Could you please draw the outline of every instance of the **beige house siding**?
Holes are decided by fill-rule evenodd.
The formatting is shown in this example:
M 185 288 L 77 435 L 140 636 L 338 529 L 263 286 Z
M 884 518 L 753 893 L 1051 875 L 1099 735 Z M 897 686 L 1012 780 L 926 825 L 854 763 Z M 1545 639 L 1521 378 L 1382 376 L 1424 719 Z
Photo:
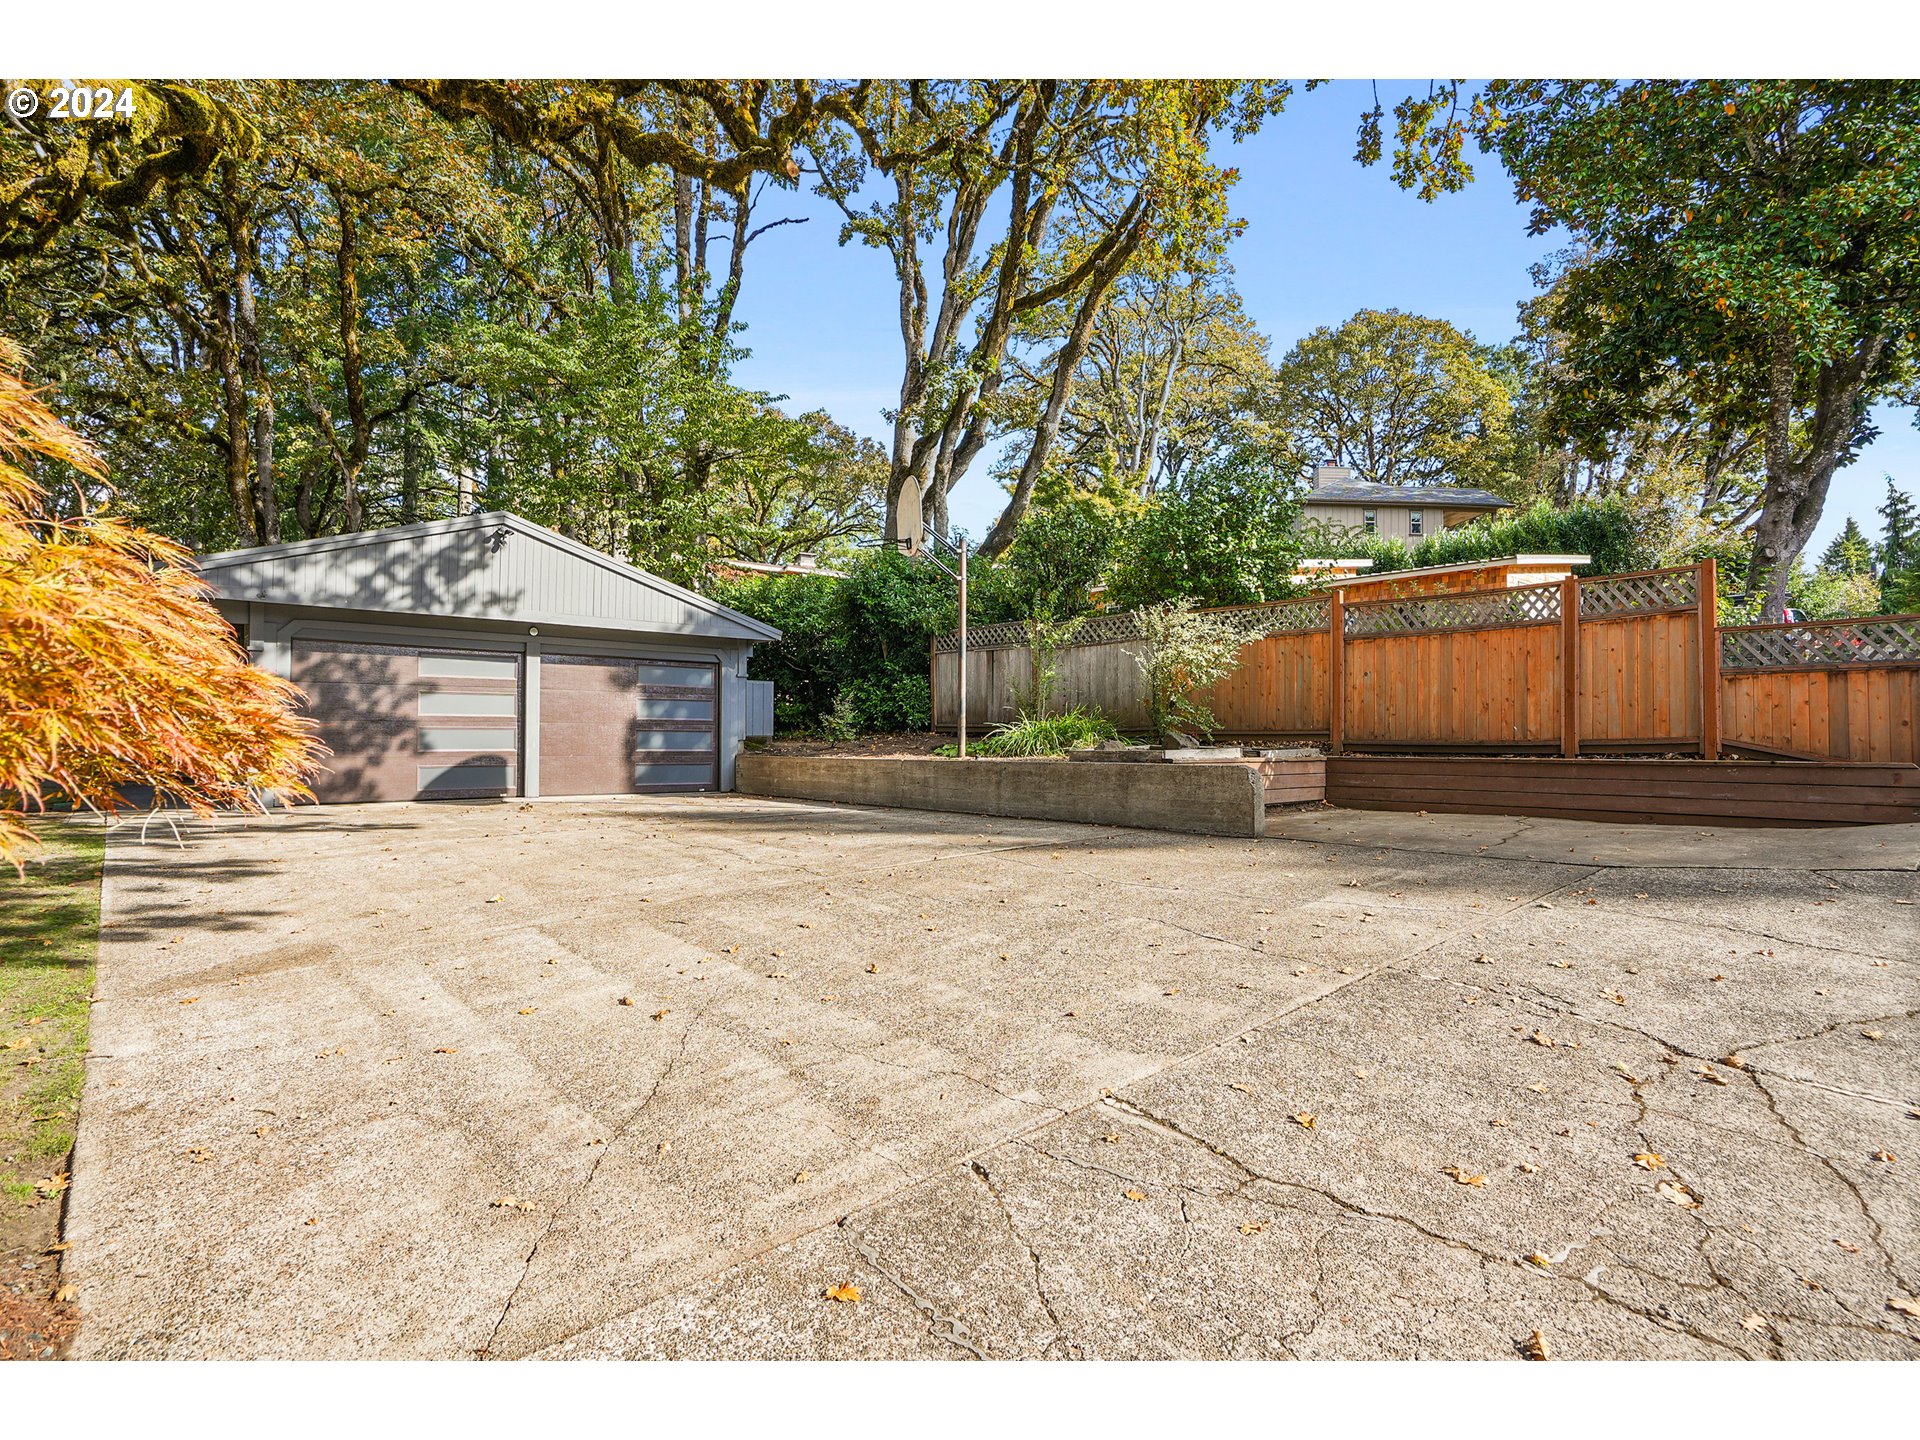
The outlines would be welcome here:
M 1411 512 L 1416 509 L 1421 511 L 1423 520 L 1422 537 L 1438 534 L 1445 529 L 1454 528 L 1491 511 L 1440 506 L 1436 504 L 1412 505 L 1375 505 L 1310 503 L 1303 507 L 1307 521 L 1363 530 L 1365 510 L 1372 509 L 1376 517 L 1376 533 L 1406 540 L 1412 539 Z

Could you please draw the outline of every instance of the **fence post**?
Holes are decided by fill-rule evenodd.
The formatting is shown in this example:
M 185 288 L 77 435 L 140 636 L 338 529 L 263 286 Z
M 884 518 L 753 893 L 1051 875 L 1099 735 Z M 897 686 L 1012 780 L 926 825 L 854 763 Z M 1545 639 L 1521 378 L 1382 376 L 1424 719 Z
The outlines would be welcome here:
M 1561 633 L 1561 670 L 1562 688 L 1560 712 L 1562 755 L 1568 757 L 1578 757 L 1580 743 L 1579 722 L 1579 694 L 1580 606 L 1579 583 L 1576 577 L 1568 574 L 1560 583 Z
M 1344 736 L 1344 640 L 1345 632 L 1343 591 L 1337 586 L 1332 590 L 1329 606 L 1329 753 L 1342 754 Z
M 1700 562 L 1697 579 L 1697 599 L 1699 619 L 1699 704 L 1702 756 L 1711 760 L 1720 758 L 1723 687 L 1721 675 L 1721 658 L 1717 619 L 1717 569 L 1715 560 L 1709 558 Z

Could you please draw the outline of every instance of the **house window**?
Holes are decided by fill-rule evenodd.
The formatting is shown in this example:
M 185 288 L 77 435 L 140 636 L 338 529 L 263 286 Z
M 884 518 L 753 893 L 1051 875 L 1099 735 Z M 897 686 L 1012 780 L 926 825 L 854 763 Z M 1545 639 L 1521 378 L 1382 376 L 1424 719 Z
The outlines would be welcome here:
M 1417 537 L 1423 535 L 1423 512 L 1419 509 L 1409 510 L 1410 535 Z
M 1366 532 L 1372 533 L 1377 531 L 1377 516 L 1375 510 L 1368 509 L 1363 511 L 1363 527 Z

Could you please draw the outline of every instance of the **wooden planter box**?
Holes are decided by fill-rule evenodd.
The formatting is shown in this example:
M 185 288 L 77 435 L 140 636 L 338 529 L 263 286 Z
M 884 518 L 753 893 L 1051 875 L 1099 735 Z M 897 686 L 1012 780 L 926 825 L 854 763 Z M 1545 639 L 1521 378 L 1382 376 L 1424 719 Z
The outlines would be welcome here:
M 1920 822 L 1920 766 L 1837 761 L 1799 762 L 1376 756 L 1334 756 L 1326 762 L 1326 801 L 1346 808 L 1518 815 L 1612 822 L 1770 826 L 1822 826 Z

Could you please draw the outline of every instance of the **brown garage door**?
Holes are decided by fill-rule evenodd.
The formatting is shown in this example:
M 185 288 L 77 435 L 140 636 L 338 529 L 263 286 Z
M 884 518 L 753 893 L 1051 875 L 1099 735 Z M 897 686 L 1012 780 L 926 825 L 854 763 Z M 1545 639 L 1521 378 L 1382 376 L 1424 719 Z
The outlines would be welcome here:
M 518 788 L 519 656 L 509 653 L 295 640 L 292 644 L 292 679 L 308 696 L 307 707 L 332 755 L 313 787 L 319 800 L 333 803 L 511 795 Z
M 715 789 L 718 784 L 718 665 L 631 659 L 605 656 L 547 654 L 540 665 L 540 791 L 546 795 L 582 795 Z

